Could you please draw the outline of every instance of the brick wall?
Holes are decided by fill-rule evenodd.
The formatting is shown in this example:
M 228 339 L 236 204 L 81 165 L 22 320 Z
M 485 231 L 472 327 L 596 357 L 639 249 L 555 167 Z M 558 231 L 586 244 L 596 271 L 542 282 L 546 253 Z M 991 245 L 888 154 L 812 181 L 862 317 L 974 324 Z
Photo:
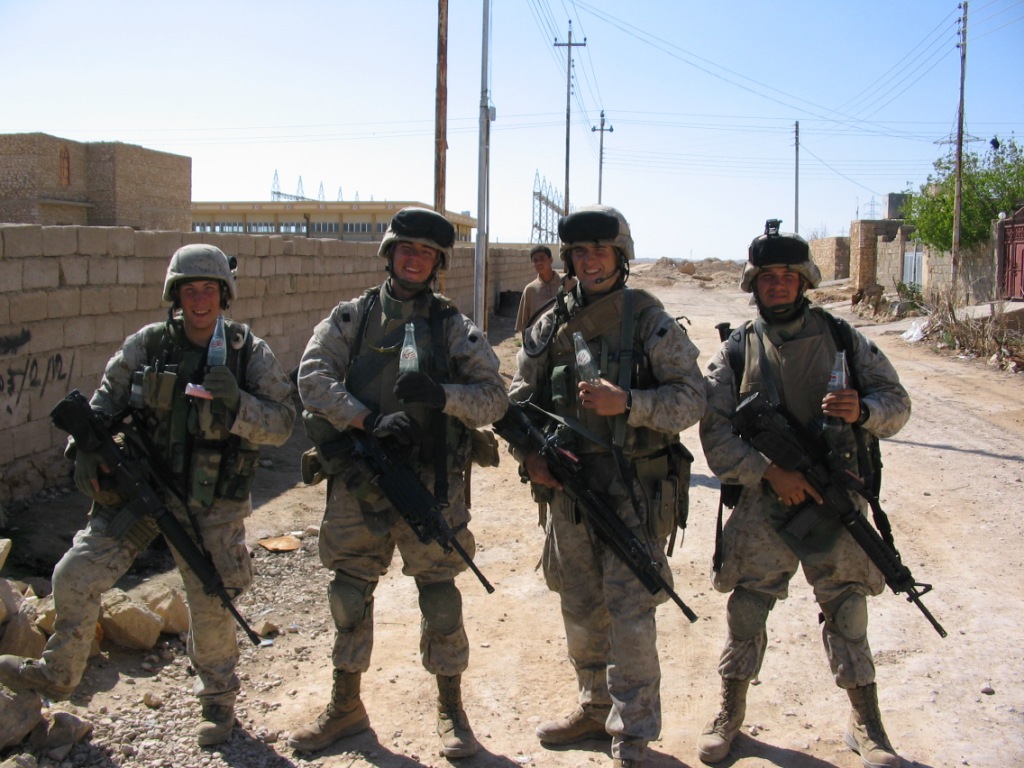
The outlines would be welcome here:
M 40 133 L 0 135 L 0 222 L 20 222 L 48 225 L 130 226 L 139 229 L 162 229 L 186 231 L 191 229 L 191 158 L 116 142 L 80 143 Z
M 385 275 L 376 244 L 282 236 L 207 234 L 176 231 L 137 231 L 127 227 L 0 225 L 0 468 L 0 503 L 28 497 L 50 483 L 66 483 L 72 466 L 60 456 L 66 436 L 49 423 L 48 410 L 69 391 L 76 388 L 90 396 L 98 384 L 105 364 L 126 336 L 146 324 L 166 318 L 167 305 L 161 301 L 163 280 L 170 255 L 184 243 L 209 242 L 238 257 L 238 296 L 228 315 L 251 325 L 254 333 L 268 341 L 286 371 L 296 366 L 313 328 L 336 304 L 382 282 Z M 490 313 L 501 290 L 520 290 L 534 275 L 526 245 L 521 249 L 502 247 L 489 254 L 486 299 Z M 457 248 L 446 275 L 445 293 L 467 314 L 473 314 L 474 248 L 470 244 Z
M 877 284 L 877 262 L 878 246 L 880 242 L 888 242 L 894 239 L 902 223 L 900 220 L 858 220 L 851 223 L 850 238 L 850 272 L 851 286 L 857 290 Z

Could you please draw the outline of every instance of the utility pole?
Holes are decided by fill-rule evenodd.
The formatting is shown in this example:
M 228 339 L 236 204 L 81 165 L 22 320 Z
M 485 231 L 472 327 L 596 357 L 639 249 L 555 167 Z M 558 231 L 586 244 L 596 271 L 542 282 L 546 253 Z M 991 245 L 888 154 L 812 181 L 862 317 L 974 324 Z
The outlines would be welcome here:
M 794 229 L 794 233 L 799 235 L 799 149 L 800 145 L 799 132 L 799 121 L 795 121 L 795 128 L 795 194 Z
M 582 43 L 573 43 L 572 37 L 571 19 L 568 23 L 568 43 L 562 43 L 554 42 L 555 47 L 567 47 L 567 86 L 566 109 L 566 141 L 565 164 L 564 207 L 564 216 L 569 214 L 570 140 L 571 91 L 572 59 L 572 47 L 584 47 L 586 43 L 586 37 Z
M 960 257 L 961 214 L 962 204 L 962 168 L 964 133 L 964 101 L 966 58 L 968 1 L 962 2 L 963 14 L 961 24 L 961 39 L 959 43 L 961 63 L 955 163 L 955 177 L 953 223 L 951 262 L 951 277 L 950 310 L 954 309 L 956 301 L 958 272 Z
M 600 127 L 592 127 L 592 131 L 600 131 L 599 146 L 599 176 L 598 203 L 602 203 L 602 188 L 603 166 L 603 136 L 604 132 L 613 132 L 613 126 L 609 125 L 607 129 L 605 127 L 605 114 L 603 109 L 600 114 Z
M 448 9 L 448 0 L 438 0 L 437 62 L 435 108 L 435 152 L 434 209 L 443 216 L 445 212 L 446 160 L 447 65 Z M 440 291 L 444 292 L 446 286 L 445 271 L 441 270 L 438 278 Z
M 489 144 L 491 113 L 489 105 L 488 63 L 489 19 L 490 0 L 483 0 L 483 13 L 481 85 L 479 125 L 477 231 L 474 256 L 474 311 L 473 318 L 480 329 L 487 333 L 487 319 L 485 302 L 486 290 L 486 263 L 488 242 L 489 196 Z

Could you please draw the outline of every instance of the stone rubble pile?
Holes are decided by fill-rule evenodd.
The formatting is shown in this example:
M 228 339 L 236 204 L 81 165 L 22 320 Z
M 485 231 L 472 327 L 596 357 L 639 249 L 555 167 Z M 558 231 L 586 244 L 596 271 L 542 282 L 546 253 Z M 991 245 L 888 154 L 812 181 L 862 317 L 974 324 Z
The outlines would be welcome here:
M 261 725 L 277 707 L 260 699 L 260 694 L 285 684 L 285 678 L 272 671 L 251 674 L 249 664 L 268 649 L 256 648 L 239 632 L 241 655 L 238 670 L 243 683 L 235 711 L 239 726 L 228 743 L 202 750 L 194 741 L 201 708 L 192 693 L 194 673 L 186 653 L 188 609 L 175 571 L 173 581 L 155 577 L 126 592 L 116 588 L 104 594 L 93 656 L 83 682 L 67 702 L 52 702 L 33 694 L 18 694 L 0 685 L 0 768 L 79 768 L 135 765 L 157 768 L 176 766 L 276 768 L 293 765 L 291 750 L 284 747 L 284 730 Z M 323 582 L 314 529 L 291 533 L 303 542 L 297 551 L 276 554 L 257 547 L 253 553 L 256 576 L 253 587 L 237 606 L 260 636 L 301 635 L 303 644 L 330 630 L 324 605 Z M 54 623 L 52 596 L 39 597 L 31 586 L 0 577 L 0 652 L 39 657 Z M 292 660 L 310 657 L 308 643 L 274 650 Z M 10 549 L 10 541 L 0 538 L 0 569 Z M 106 704 L 91 703 L 105 691 Z

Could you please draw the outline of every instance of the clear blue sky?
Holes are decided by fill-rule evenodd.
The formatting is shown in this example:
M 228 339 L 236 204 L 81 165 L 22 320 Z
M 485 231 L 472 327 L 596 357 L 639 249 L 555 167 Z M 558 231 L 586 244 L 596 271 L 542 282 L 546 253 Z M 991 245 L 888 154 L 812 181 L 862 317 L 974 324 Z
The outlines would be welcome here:
M 489 99 L 496 112 L 491 145 L 491 243 L 529 241 L 535 178 L 562 195 L 565 171 L 566 47 L 570 19 L 575 43 L 572 105 L 570 201 L 575 207 L 598 200 L 599 114 L 605 110 L 603 202 L 619 207 L 631 222 L 639 256 L 742 258 L 767 217 L 780 217 L 787 232 L 796 224 L 794 127 L 799 120 L 799 229 L 804 236 L 846 234 L 852 219 L 882 216 L 883 195 L 923 184 L 935 159 L 953 150 L 959 90 L 958 5 L 954 0 L 863 0 L 857 3 L 817 0 L 694 2 L 687 0 L 497 0 L 490 11 Z M 296 193 L 300 176 L 306 196 L 326 198 L 433 201 L 437 0 L 146 1 L 0 0 L 0 67 L 5 79 L 0 132 L 44 132 L 79 141 L 124 141 L 193 158 L 193 200 L 269 200 L 275 170 L 283 193 Z M 1024 70 L 1024 0 L 970 0 L 968 19 L 965 117 L 970 149 L 981 152 L 993 136 L 1024 138 L 1024 103 L 1019 77 Z M 477 214 L 483 4 L 477 0 L 449 0 L 447 208 Z

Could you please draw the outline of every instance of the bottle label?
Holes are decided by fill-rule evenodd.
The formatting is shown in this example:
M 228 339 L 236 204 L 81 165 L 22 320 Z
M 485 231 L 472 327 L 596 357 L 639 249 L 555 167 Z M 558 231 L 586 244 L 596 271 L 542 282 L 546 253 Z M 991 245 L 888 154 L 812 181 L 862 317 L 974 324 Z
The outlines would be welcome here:
M 411 347 L 402 347 L 399 358 L 399 370 L 404 372 L 409 371 L 418 371 L 418 355 L 416 349 Z
M 226 339 L 223 316 L 219 316 L 212 336 L 209 343 L 207 357 L 207 365 L 211 367 L 226 365 L 227 361 L 227 356 Z

